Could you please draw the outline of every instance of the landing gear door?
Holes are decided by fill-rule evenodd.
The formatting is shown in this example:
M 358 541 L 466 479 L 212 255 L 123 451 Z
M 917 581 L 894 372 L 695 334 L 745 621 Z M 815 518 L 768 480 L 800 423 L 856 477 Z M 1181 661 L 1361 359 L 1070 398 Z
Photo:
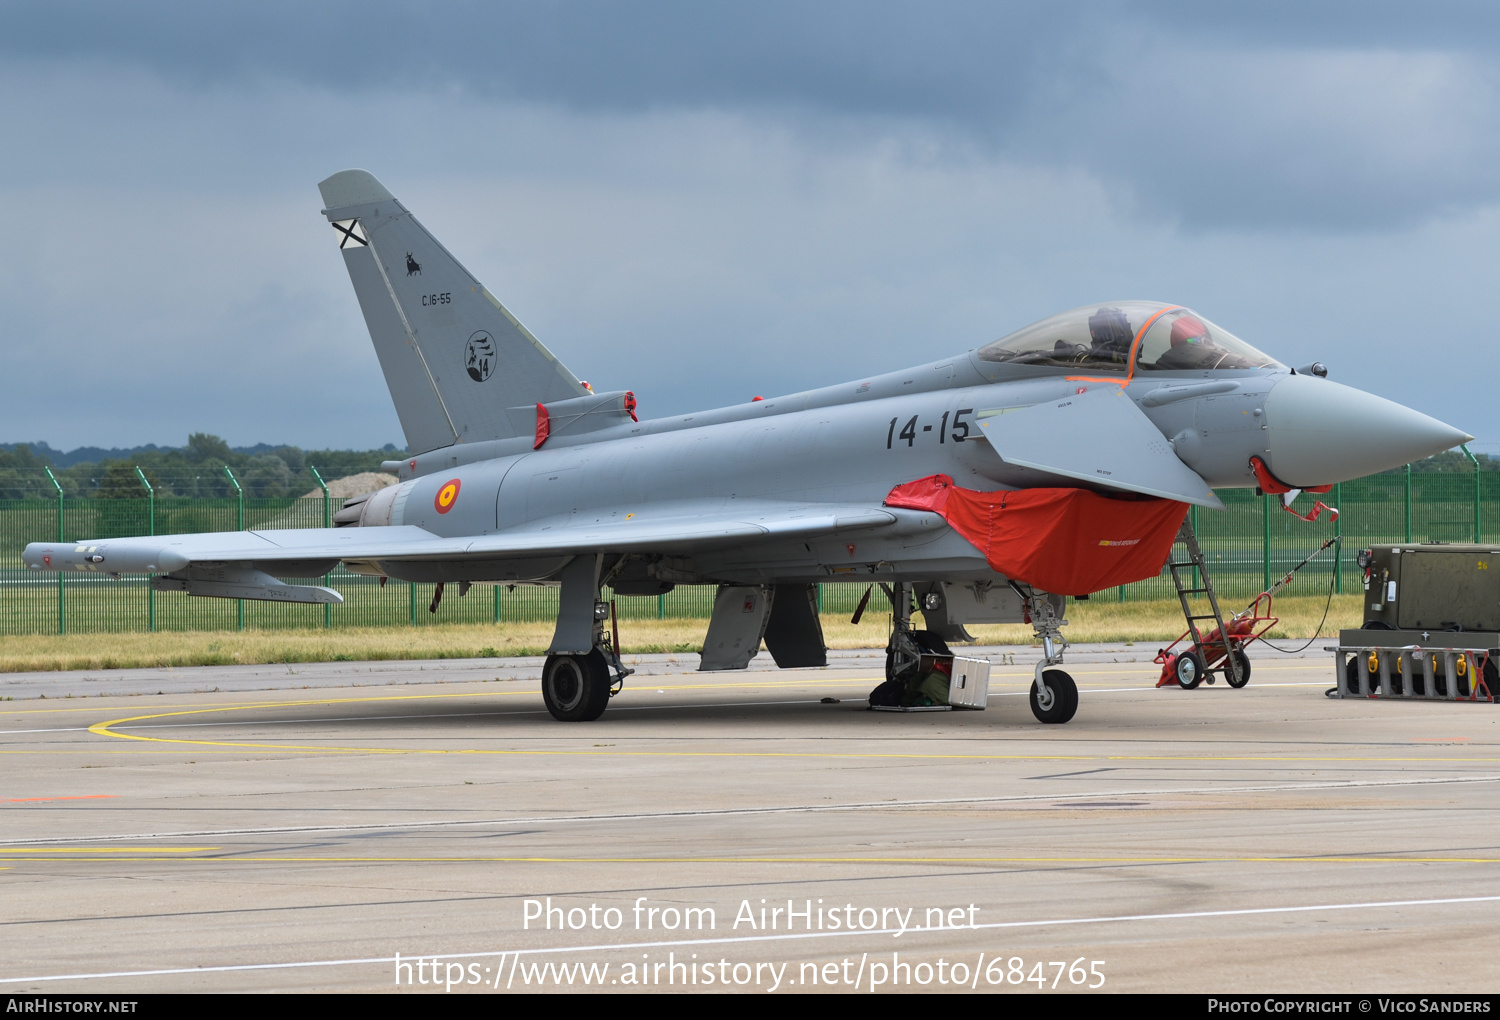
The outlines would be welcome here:
M 937 586 L 948 622 L 959 625 L 968 624 L 1019 623 L 1025 620 L 1023 601 L 1009 586 L 998 584 L 940 582 Z
M 765 645 L 780 669 L 822 667 L 827 665 L 826 647 L 817 610 L 817 587 L 813 585 L 781 584 L 773 588 L 770 613 L 764 635 Z
M 761 587 L 724 585 L 718 589 L 699 667 L 700 671 L 744 669 L 757 653 L 769 618 L 772 598 L 770 590 Z

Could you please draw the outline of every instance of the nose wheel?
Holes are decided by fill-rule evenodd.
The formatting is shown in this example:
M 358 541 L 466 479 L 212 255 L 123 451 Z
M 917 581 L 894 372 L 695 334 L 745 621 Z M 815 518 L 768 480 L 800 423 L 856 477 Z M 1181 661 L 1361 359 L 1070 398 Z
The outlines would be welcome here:
M 1034 681 L 1030 691 L 1030 706 L 1035 717 L 1042 723 L 1057 724 L 1065 723 L 1072 719 L 1078 707 L 1078 693 L 1075 681 L 1068 673 L 1057 669 L 1046 669 L 1041 674 L 1040 682 Z

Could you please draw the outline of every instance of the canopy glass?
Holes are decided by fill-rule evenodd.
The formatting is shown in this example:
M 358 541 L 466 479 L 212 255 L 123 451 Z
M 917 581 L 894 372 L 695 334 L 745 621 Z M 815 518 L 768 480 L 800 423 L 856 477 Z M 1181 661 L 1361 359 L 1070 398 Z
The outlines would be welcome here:
M 1035 323 L 987 345 L 977 352 L 982 361 L 1074 369 L 1081 372 L 1190 371 L 1268 368 L 1280 367 L 1278 363 L 1238 338 L 1185 307 L 1152 302 L 1128 301 L 1080 307 Z

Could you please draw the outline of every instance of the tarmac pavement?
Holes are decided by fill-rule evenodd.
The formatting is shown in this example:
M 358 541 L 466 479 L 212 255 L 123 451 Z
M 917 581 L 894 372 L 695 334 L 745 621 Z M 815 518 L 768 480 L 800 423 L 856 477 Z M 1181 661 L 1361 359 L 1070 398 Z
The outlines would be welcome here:
M 1299 656 L 1257 647 L 1248 688 L 1155 689 L 1154 647 L 1074 646 L 1067 659 L 1081 693 L 1079 714 L 1063 727 L 1037 724 L 1026 702 L 1034 648 L 971 649 L 996 663 L 986 712 L 871 713 L 863 699 L 880 678 L 881 652 L 834 653 L 828 669 L 776 671 L 763 653 L 747 672 L 697 674 L 695 656 L 647 656 L 600 721 L 557 724 L 541 706 L 537 660 L 486 659 L 10 674 L 0 679 L 0 864 L 0 992 L 13 993 L 300 990 L 514 993 L 539 990 L 946 991 L 1493 992 L 1500 885 L 1500 706 L 1326 699 L 1334 671 L 1323 640 Z

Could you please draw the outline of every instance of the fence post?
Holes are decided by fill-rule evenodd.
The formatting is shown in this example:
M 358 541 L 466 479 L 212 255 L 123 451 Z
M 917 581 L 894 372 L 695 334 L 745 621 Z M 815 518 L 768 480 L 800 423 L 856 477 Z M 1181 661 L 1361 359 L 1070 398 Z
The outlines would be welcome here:
M 497 624 L 501 621 L 501 585 L 497 584 L 493 586 L 494 618 L 494 623 Z
M 154 505 L 154 490 L 141 469 L 138 465 L 134 467 L 138 478 L 147 491 L 148 495 L 148 535 L 154 536 L 155 532 Z M 152 632 L 156 631 L 156 616 L 154 600 L 154 589 L 150 584 L 154 574 L 148 576 L 148 630 Z
M 323 492 L 324 528 L 332 528 L 332 516 L 329 489 L 315 467 L 309 464 L 308 467 Z M 332 609 L 331 604 L 324 603 L 324 629 L 331 629 L 331 619 Z M 329 575 L 325 574 L 323 578 L 325 588 L 329 584 Z
M 1404 541 L 1410 544 L 1413 540 L 1413 527 L 1412 474 L 1411 466 L 1409 462 L 1405 467 L 1404 473 L 1405 489 L 1404 512 Z
M 49 467 L 44 465 L 44 471 L 56 489 L 58 497 L 58 535 L 57 539 L 60 544 L 65 542 L 65 503 L 64 490 Z M 66 633 L 65 575 L 59 570 L 58 577 L 58 633 L 61 635 Z
M 1474 465 L 1475 492 L 1474 499 L 1474 542 L 1477 544 L 1482 542 L 1482 506 L 1481 502 L 1482 480 L 1480 465 L 1476 458 L 1468 448 L 1466 444 L 1462 444 L 1461 449 Z
M 414 627 L 417 625 L 417 599 L 415 582 L 409 582 L 409 611 L 410 625 Z
M 244 531 L 244 497 L 242 488 L 233 474 L 229 466 L 225 464 L 224 471 L 237 493 L 237 508 L 236 531 Z M 243 599 L 237 599 L 237 628 L 242 632 L 245 628 L 245 608 Z
M 1342 573 L 1342 483 L 1336 483 L 1333 492 L 1336 510 L 1334 521 L 1335 536 L 1336 540 L 1334 558 L 1335 582 L 1335 594 L 1343 594 Z

